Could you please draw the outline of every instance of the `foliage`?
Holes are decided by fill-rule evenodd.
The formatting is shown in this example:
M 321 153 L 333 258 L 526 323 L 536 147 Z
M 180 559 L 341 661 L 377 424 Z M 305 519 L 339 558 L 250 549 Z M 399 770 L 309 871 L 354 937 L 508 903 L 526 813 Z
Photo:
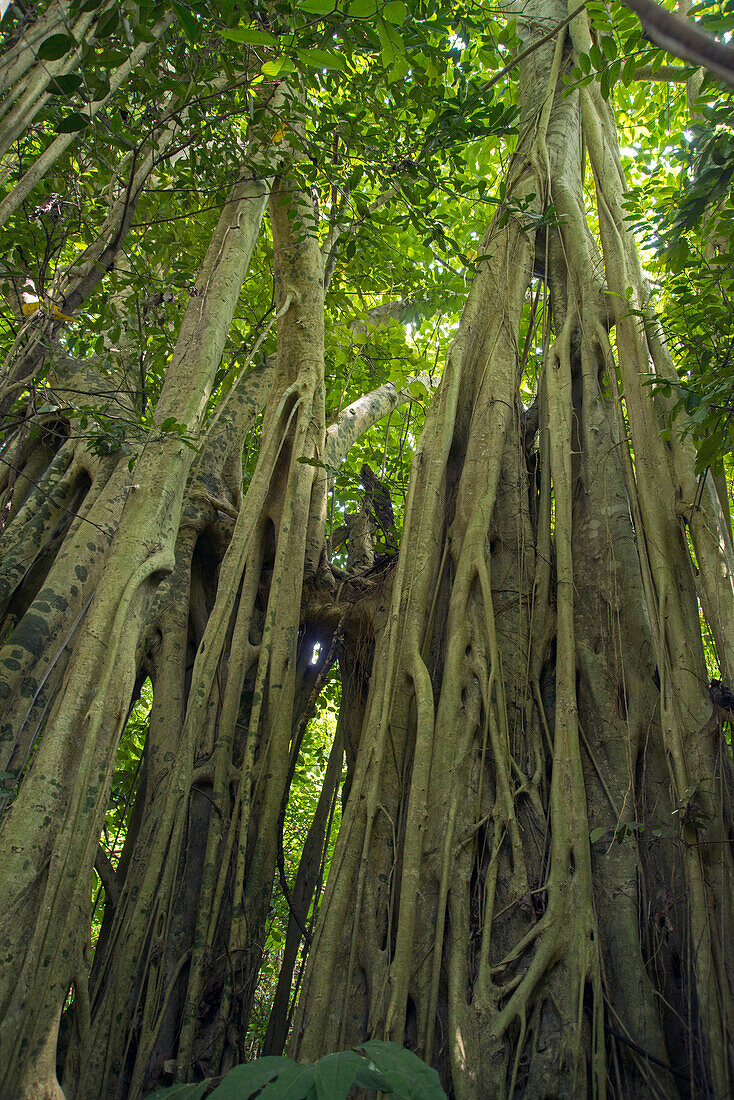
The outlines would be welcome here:
M 660 316 L 679 365 L 679 377 L 657 387 L 663 398 L 671 400 L 671 430 L 681 431 L 678 413 L 685 412 L 685 432 L 691 432 L 698 451 L 697 472 L 712 466 L 721 471 L 723 460 L 734 448 L 732 417 L 734 413 L 732 295 L 734 291 L 734 209 L 733 205 L 734 149 L 731 133 L 734 110 L 731 95 L 722 94 L 703 98 L 699 109 L 670 151 L 668 162 L 649 169 L 647 181 L 630 192 L 629 209 L 639 229 L 644 227 L 651 258 L 649 268 L 657 277 Z M 657 200 L 654 208 L 649 205 L 651 189 Z
M 510 28 L 462 14 L 456 36 L 452 12 L 433 2 L 415 20 L 403 3 L 382 5 L 376 22 L 377 3 L 338 6 L 277 4 L 272 16 L 241 17 L 236 4 L 172 5 L 176 22 L 159 49 L 134 68 L 124 102 L 112 98 L 45 176 L 12 222 L 0 228 L 0 255 L 6 277 L 2 289 L 11 308 L 17 303 L 18 281 L 31 276 L 41 298 L 61 296 L 86 247 L 93 246 L 111 198 L 123 196 L 138 158 L 172 126 L 174 140 L 162 151 L 136 207 L 123 258 L 57 338 L 70 356 L 90 358 L 102 368 L 125 361 L 135 408 L 89 403 L 81 393 L 69 408 L 72 432 L 87 436 L 94 453 L 134 452 L 154 428 L 155 408 L 181 312 L 196 290 L 194 275 L 232 173 L 243 158 L 242 135 L 247 124 L 263 122 L 257 100 L 268 79 L 294 70 L 320 107 L 301 133 L 298 104 L 288 102 L 266 130 L 297 158 L 300 183 L 312 190 L 321 240 L 335 224 L 343 227 L 327 310 L 327 355 L 332 383 L 328 412 L 332 417 L 359 394 L 389 379 L 396 383 L 435 368 L 461 301 L 471 251 L 491 201 L 486 178 L 494 151 L 511 132 L 515 107 L 489 103 L 480 88 L 486 66 L 515 41 Z M 149 35 L 150 25 L 169 11 L 168 4 L 81 5 L 80 12 L 95 10 L 95 37 L 83 40 L 80 69 L 7 156 L 7 194 L 73 114 L 79 115 L 94 98 L 101 77 Z M 210 403 L 212 411 L 272 319 L 267 236 L 254 258 Z M 384 441 L 364 442 L 350 463 L 352 478 L 364 460 L 378 466 L 401 498 L 407 481 L 406 451 L 421 427 L 420 402 L 391 418 Z M 398 300 L 406 303 L 400 319 L 373 329 L 368 320 L 373 307 Z M 21 330 L 17 318 L 3 317 L 6 350 Z M 29 400 L 36 412 L 46 401 L 42 371 Z M 257 350 L 263 361 L 274 347 L 274 331 Z M 446 81 L 452 88 L 436 111 L 436 92 Z M 179 424 L 156 424 L 155 431 L 181 431 Z M 14 414 L 24 416 L 28 397 L 19 398 Z M 217 157 L 201 157 L 206 145 L 216 145 Z M 61 40 L 46 45 L 46 52 L 61 51 Z
M 210 1093 L 206 1091 L 213 1082 L 202 1082 L 196 1085 L 176 1085 L 150 1093 L 147 1100 L 194 1100 L 209 1094 L 221 1100 L 249 1100 L 255 1096 L 270 1100 L 345 1100 L 352 1086 L 378 1090 L 396 1100 L 445 1100 L 446 1095 L 439 1082 L 438 1075 L 409 1050 L 396 1044 L 378 1040 L 370 1040 L 358 1048 L 327 1055 L 312 1064 L 300 1065 L 285 1057 L 263 1057 L 233 1068 Z

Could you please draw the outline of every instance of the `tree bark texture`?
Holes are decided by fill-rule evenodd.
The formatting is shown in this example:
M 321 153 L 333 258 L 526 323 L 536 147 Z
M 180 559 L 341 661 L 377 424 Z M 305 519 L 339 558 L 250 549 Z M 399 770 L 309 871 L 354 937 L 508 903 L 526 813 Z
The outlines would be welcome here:
M 542 46 L 523 63 L 520 80 L 522 130 L 507 182 L 507 208 L 491 225 L 478 251 L 491 254 L 477 276 L 416 456 L 391 609 L 378 643 L 355 775 L 304 980 L 292 1044 L 295 1055 L 310 1059 L 374 1033 L 406 1043 L 438 1066 L 457 1097 L 579 1095 L 667 1096 L 687 1088 L 703 1095 L 727 1095 L 731 1086 L 731 954 L 725 930 L 731 903 L 731 759 L 712 713 L 686 529 L 712 552 L 697 588 L 709 622 L 722 621 L 732 609 L 730 539 L 712 492 L 693 519 L 692 455 L 662 441 L 646 378 L 667 368 L 664 343 L 651 321 L 643 327 L 627 303 L 646 308 L 639 264 L 622 216 L 622 180 L 612 113 L 594 86 L 569 94 L 560 82 L 575 50 L 591 45 L 585 16 L 571 23 L 571 39 Z M 543 274 L 548 292 L 537 457 L 529 485 L 519 391 L 518 315 L 534 271 Z M 585 143 L 592 163 L 601 217 L 603 257 L 598 252 L 584 218 L 581 155 Z M 517 21 L 528 41 L 565 13 L 550 3 Z M 553 204 L 556 224 L 532 234 L 516 208 L 529 193 L 539 214 Z M 589 845 L 591 832 L 631 826 L 623 843 Z M 684 820 L 675 839 L 655 840 L 655 830 L 677 810 Z M 726 664 L 732 635 L 725 627 L 716 634 L 720 660 Z M 614 389 L 618 369 L 623 384 L 629 430 Z M 691 799 L 701 806 L 707 827 L 691 826 Z

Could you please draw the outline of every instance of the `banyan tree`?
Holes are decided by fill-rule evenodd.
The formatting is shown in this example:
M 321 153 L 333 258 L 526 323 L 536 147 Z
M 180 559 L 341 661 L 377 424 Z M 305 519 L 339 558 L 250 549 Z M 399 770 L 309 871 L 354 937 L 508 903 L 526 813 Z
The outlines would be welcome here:
M 287 891 L 289 922 L 262 1050 L 306 1062 L 376 1037 L 405 1045 L 435 1068 L 449 1097 L 728 1097 L 734 1088 L 733 762 L 727 733 L 734 681 L 734 547 L 725 479 L 702 467 L 675 394 L 677 367 L 630 225 L 612 76 L 597 73 L 601 39 L 640 33 L 633 15 L 536 0 L 490 12 L 441 3 L 271 4 L 91 4 L 12 5 L 0 83 L 6 324 L 2 381 L 0 743 L 3 782 L 0 836 L 0 1097 L 32 1100 L 140 1097 L 156 1087 L 218 1077 L 254 1053 L 247 1041 L 274 889 Z M 338 688 L 338 723 L 295 876 L 283 883 L 283 822 L 305 731 L 327 683 Z M 144 684 L 153 695 L 139 765 L 114 859 L 101 843 L 121 743 Z M 466 264 L 441 303 L 443 259 L 409 270 L 430 179 Z M 346 355 L 389 330 L 403 345 L 422 324 L 446 352 L 406 350 L 405 372 L 356 387 Z M 476 139 L 496 148 L 493 173 L 468 156 L 484 224 L 471 253 L 448 196 L 456 147 Z M 408 490 L 403 503 L 364 448 L 373 428 L 394 449 L 396 424 Z M 168 256 L 190 254 L 186 298 L 173 320 L 161 224 Z M 668 59 L 668 78 L 694 118 L 703 75 Z M 340 471 L 358 455 L 354 509 L 335 517 Z M 492 64 L 471 46 L 473 34 L 505 42 Z M 391 297 L 378 268 L 385 263 L 405 280 Z M 341 813 L 324 890 L 324 859 L 337 807 Z M 153 293 L 140 290 L 146 248 Z M 453 81 L 465 91 L 440 113 Z

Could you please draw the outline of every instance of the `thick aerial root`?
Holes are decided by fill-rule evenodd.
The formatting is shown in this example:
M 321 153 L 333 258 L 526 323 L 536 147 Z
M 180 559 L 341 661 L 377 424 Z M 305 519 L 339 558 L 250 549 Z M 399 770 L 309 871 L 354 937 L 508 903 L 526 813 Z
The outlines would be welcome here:
M 145 449 L 136 466 L 133 485 L 126 462 L 117 463 L 123 507 L 106 485 L 104 499 L 120 518 L 85 621 L 85 629 L 71 657 L 45 731 L 17 797 L 2 825 L 4 892 L 10 904 L 1 932 L 5 951 L 14 953 L 19 967 L 0 991 L 5 1021 L 0 1074 L 3 1089 L 10 1092 L 37 1065 L 48 1040 L 47 1029 L 65 998 L 76 968 L 81 947 L 78 911 L 88 909 L 87 874 L 91 874 L 114 768 L 115 749 L 133 689 L 137 643 L 147 607 L 161 575 L 174 567 L 174 545 L 187 474 L 194 454 L 179 440 L 166 437 Z M 158 406 L 160 418 L 172 415 L 198 433 L 264 209 L 264 184 L 237 183 L 232 202 L 225 207 L 202 269 L 203 296 L 190 301 Z M 17 630 L 32 629 L 31 617 L 26 615 Z M 63 550 L 54 565 L 70 567 Z M 76 625 L 60 619 L 68 637 Z
M 660 437 L 656 408 L 641 383 L 652 367 L 645 330 L 615 300 L 619 365 L 635 458 L 635 483 L 641 526 L 637 533 L 650 575 L 646 593 L 656 647 L 656 661 L 661 683 L 661 728 L 677 803 L 683 805 L 695 789 L 709 819 L 704 843 L 699 845 L 697 829 L 684 828 L 681 839 L 689 908 L 691 958 L 696 979 L 700 1029 L 714 1089 L 723 1096 L 730 1091 L 732 1076 L 730 1056 L 734 1031 L 734 1005 L 727 978 L 734 960 L 710 924 L 711 909 L 729 911 L 733 867 L 718 794 L 716 734 L 706 689 L 707 677 L 700 636 L 693 569 L 679 514 L 682 453 L 675 459 Z M 632 285 L 637 305 L 645 306 L 639 263 L 622 218 L 621 200 L 623 183 L 615 150 L 613 128 L 607 105 L 585 92 L 582 102 L 601 214 L 601 229 L 607 280 L 614 297 Z M 711 592 L 701 589 L 705 612 L 714 630 L 720 635 L 721 615 L 729 616 L 731 567 L 726 561 L 710 560 L 710 552 L 726 556 L 728 541 L 723 537 L 716 548 L 700 524 L 697 549 L 707 556 L 705 568 L 712 583 L 718 575 L 722 583 Z M 724 637 L 720 643 L 722 667 L 728 667 L 730 638 Z M 720 505 L 709 493 L 709 502 L 723 524 Z

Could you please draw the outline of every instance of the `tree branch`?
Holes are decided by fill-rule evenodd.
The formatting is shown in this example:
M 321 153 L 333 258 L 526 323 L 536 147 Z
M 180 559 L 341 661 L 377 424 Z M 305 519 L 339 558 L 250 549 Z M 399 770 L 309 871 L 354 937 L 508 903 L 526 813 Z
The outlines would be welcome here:
M 675 13 L 662 8 L 655 0 L 622 0 L 623 4 L 636 13 L 647 36 L 659 47 L 679 58 L 706 69 L 717 78 L 730 86 L 734 86 L 734 48 L 719 42 L 715 38 L 695 24 Z
M 105 891 L 105 903 L 113 908 L 117 906 L 121 891 L 121 887 L 117 874 L 105 849 L 100 845 L 97 850 L 94 863 L 94 868 Z
M 648 64 L 636 68 L 631 78 L 636 81 L 654 81 L 668 83 L 678 83 L 685 84 L 690 78 L 693 71 L 690 66 L 684 67 L 673 65 L 663 65 L 656 69 Z
M 394 384 L 390 382 L 359 398 L 342 411 L 335 422 L 328 427 L 325 454 L 325 461 L 328 466 L 338 468 L 355 442 L 373 425 L 403 404 L 414 399 L 409 387 L 416 381 L 422 382 L 430 391 L 435 384 L 425 375 L 411 381 L 402 391 L 397 391 Z
M 499 81 L 516 67 L 519 63 L 536 50 L 557 36 L 560 31 L 573 21 L 584 9 L 586 5 L 585 3 L 577 7 L 563 20 L 557 24 L 549 31 L 513 57 L 504 67 L 482 86 L 482 91 L 486 91 Z

